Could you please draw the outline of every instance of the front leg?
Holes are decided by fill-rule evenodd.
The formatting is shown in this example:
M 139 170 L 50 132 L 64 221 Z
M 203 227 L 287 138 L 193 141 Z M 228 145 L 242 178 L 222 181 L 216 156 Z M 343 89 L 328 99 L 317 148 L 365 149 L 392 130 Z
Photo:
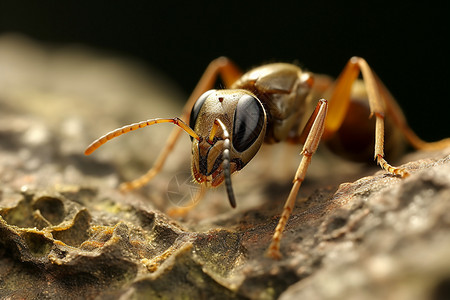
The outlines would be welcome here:
M 318 104 L 310 119 L 311 126 L 301 153 L 303 156 L 295 175 L 290 193 L 285 203 L 281 217 L 277 226 L 267 253 L 268 256 L 274 259 L 281 259 L 280 246 L 281 238 L 287 222 L 293 210 L 298 191 L 306 175 L 306 172 L 311 161 L 312 155 L 316 152 L 324 130 L 324 125 L 328 107 L 327 101 L 322 99 Z

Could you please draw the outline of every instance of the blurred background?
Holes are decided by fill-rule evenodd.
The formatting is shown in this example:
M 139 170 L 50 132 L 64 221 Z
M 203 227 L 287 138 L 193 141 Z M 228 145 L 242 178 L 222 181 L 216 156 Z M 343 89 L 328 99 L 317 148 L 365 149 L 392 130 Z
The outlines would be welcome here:
M 157 70 L 162 76 L 171 80 L 187 96 L 191 91 L 207 65 L 213 59 L 222 55 L 228 56 L 244 69 L 266 62 L 277 61 L 296 62 L 310 71 L 337 76 L 351 56 L 358 55 L 366 59 L 398 100 L 414 130 L 421 136 L 429 140 L 439 139 L 450 135 L 448 121 L 450 93 L 448 87 L 450 76 L 449 42 L 450 32 L 450 11 L 448 2 L 416 1 L 403 3 L 378 1 L 360 1 L 356 3 L 337 1 L 308 1 L 212 2 L 205 3 L 191 2 L 153 1 L 141 6 L 137 2 L 89 1 L 44 1 L 26 2 L 0 0 L 0 33 L 18 33 L 50 45 L 84 45 L 137 60 L 145 66 Z

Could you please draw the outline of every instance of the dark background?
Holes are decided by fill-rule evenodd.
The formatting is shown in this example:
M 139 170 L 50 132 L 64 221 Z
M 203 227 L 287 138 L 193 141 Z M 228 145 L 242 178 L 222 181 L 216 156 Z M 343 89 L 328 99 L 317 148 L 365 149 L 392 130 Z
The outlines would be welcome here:
M 450 136 L 450 132 L 447 120 L 450 108 L 449 101 L 450 64 L 449 53 L 450 10 L 445 0 L 438 3 L 416 1 L 400 3 L 396 2 L 300 1 L 243 2 L 237 3 L 224 1 L 204 3 L 166 1 L 115 3 L 111 1 L 96 2 L 54 1 L 36 1 L 25 4 L 20 1 L 0 1 L 0 32 L 20 32 L 40 41 L 58 44 L 79 43 L 139 59 L 145 64 L 158 69 L 180 86 L 188 96 L 206 66 L 212 59 L 222 55 L 228 56 L 245 69 L 269 61 L 297 62 L 311 71 L 337 76 L 349 58 L 354 55 L 364 56 L 398 100 L 414 130 L 421 136 L 429 140 Z

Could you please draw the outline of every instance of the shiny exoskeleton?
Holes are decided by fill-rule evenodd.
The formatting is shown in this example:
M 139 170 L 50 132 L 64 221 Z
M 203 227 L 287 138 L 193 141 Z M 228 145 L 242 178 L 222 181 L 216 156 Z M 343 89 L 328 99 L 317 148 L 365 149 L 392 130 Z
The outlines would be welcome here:
M 90 154 L 107 141 L 129 131 L 160 123 L 172 123 L 177 125 L 153 167 L 144 175 L 136 180 L 121 185 L 122 191 L 138 188 L 150 181 L 160 170 L 183 129 L 192 138 L 192 174 L 196 181 L 202 185 L 215 187 L 225 181 L 230 204 L 235 207 L 236 203 L 231 184 L 231 174 L 242 169 L 255 155 L 264 143 L 274 143 L 284 141 L 303 144 L 302 159 L 293 180 L 293 184 L 268 250 L 268 256 L 280 259 L 280 242 L 283 231 L 293 209 L 297 194 L 311 160 L 321 140 L 325 140 L 335 152 L 348 158 L 358 160 L 365 159 L 367 150 L 373 149 L 374 156 L 380 166 L 391 174 L 402 177 L 410 175 L 406 169 L 393 167 L 384 160 L 385 122 L 389 131 L 387 137 L 391 150 L 399 149 L 400 135 L 417 149 L 439 149 L 450 145 L 449 138 L 430 144 L 419 139 L 409 127 L 397 103 L 363 58 L 355 57 L 351 58 L 336 81 L 332 82 L 328 77 L 305 72 L 295 65 L 283 63 L 270 64 L 255 68 L 244 74 L 227 58 L 222 57 L 211 62 L 185 106 L 181 118 L 165 119 L 152 119 L 128 125 L 110 132 L 96 140 L 86 149 L 85 154 Z M 305 112 L 311 103 L 317 102 L 317 95 L 328 99 L 319 100 L 309 119 L 305 119 Z M 229 89 L 211 90 L 219 75 Z M 363 79 L 357 79 L 361 72 Z
M 194 105 L 190 117 L 189 126 L 201 137 L 208 137 L 212 129 L 215 119 L 219 119 L 224 123 L 226 128 L 231 128 L 230 168 L 232 173 L 241 169 L 252 159 L 264 142 L 271 143 L 282 141 L 298 135 L 301 131 L 299 127 L 306 105 L 306 98 L 311 90 L 313 82 L 310 73 L 302 73 L 301 69 L 294 65 L 278 63 L 267 65 L 254 69 L 243 76 L 228 89 L 224 90 L 210 90 L 201 95 Z M 204 138 L 199 141 L 193 139 L 192 151 L 193 155 L 192 164 L 193 174 L 198 183 L 208 182 L 213 186 L 217 186 L 224 180 L 222 172 L 222 143 L 221 132 L 217 132 L 215 140 L 211 142 Z M 275 80 L 280 77 L 284 80 Z

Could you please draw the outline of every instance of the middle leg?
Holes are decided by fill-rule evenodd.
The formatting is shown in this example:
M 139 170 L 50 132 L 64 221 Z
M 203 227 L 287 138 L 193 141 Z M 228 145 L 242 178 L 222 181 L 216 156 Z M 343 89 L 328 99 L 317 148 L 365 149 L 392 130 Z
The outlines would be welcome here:
M 397 121 L 404 118 L 400 110 L 389 109 L 394 105 L 385 97 L 385 92 L 381 88 L 379 81 L 370 67 L 364 59 L 359 57 L 353 57 L 348 62 L 344 69 L 334 84 L 332 93 L 330 97 L 329 117 L 327 119 L 324 132 L 324 140 L 328 140 L 341 126 L 349 110 L 352 85 L 357 79 L 361 72 L 364 84 L 367 94 L 370 110 L 370 117 L 375 116 L 375 138 L 374 157 L 382 168 L 391 174 L 406 177 L 410 174 L 405 169 L 391 166 L 384 158 L 384 121 L 386 108 L 398 127 Z

